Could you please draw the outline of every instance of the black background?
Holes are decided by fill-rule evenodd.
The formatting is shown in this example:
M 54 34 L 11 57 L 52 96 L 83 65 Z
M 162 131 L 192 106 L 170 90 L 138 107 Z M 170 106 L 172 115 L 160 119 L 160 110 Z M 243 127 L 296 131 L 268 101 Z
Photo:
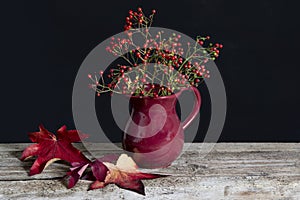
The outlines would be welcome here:
M 43 123 L 47 128 L 53 131 L 65 124 L 70 128 L 74 128 L 71 103 L 72 91 L 73 84 L 77 71 L 85 57 L 97 44 L 109 37 L 123 30 L 124 20 L 129 9 L 135 9 L 141 5 L 147 14 L 154 8 L 158 11 L 153 25 L 172 29 L 182 32 L 192 37 L 199 35 L 210 35 L 213 42 L 220 42 L 225 45 L 220 57 L 216 62 L 223 77 L 226 89 L 228 101 L 228 109 L 226 123 L 219 141 L 284 141 L 300 141 L 300 135 L 299 50 L 299 7 L 296 1 L 262 0 L 200 0 L 168 1 L 103 1 L 97 0 L 23 1 L 19 0 L 1 4 L 1 120 L 0 142 L 27 142 L 27 132 L 36 131 L 39 123 Z M 200 142 L 203 136 L 200 132 L 197 138 Z

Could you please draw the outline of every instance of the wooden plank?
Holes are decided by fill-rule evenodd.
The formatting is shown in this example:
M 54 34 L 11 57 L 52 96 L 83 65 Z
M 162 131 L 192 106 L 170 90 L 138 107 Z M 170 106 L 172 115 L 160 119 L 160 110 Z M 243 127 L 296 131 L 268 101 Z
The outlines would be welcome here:
M 231 155 L 234 153 L 212 153 L 201 159 L 199 158 L 197 153 L 193 152 L 186 152 L 169 167 L 165 169 L 155 170 L 156 173 L 173 174 L 171 175 L 184 174 L 188 175 L 192 173 L 195 176 L 231 176 L 252 174 L 261 175 L 277 176 L 286 175 L 290 176 L 300 174 L 298 169 L 299 163 L 298 154 L 294 152 L 287 155 L 285 153 L 281 155 L 273 151 L 272 154 L 267 160 L 264 153 L 246 153 Z M 27 173 L 34 160 L 32 159 L 26 162 L 22 162 L 16 158 L 6 158 L 1 160 L 0 165 L 0 180 L 10 179 L 11 180 L 18 180 L 23 177 L 27 178 Z M 33 178 L 35 179 L 40 176 L 40 178 L 46 177 L 47 173 L 51 173 L 51 177 L 56 172 L 63 175 L 68 169 L 68 166 L 57 163 L 54 163 L 47 168 L 44 173 Z M 268 153 L 269 156 L 272 153 Z
M 86 191 L 90 182 L 82 181 L 73 189 L 69 190 L 63 186 L 61 179 L 68 169 L 68 166 L 61 162 L 54 163 L 44 170 L 42 174 L 30 177 L 27 174 L 34 160 L 34 158 L 22 163 L 18 158 L 21 156 L 22 149 L 31 144 L 0 144 L 0 199 L 36 199 L 41 198 L 59 199 L 63 198 L 70 199 L 185 199 L 237 199 L 241 198 L 258 199 L 300 199 L 300 143 L 217 143 L 208 155 L 204 149 L 209 149 L 212 144 L 196 144 L 185 144 L 185 149 L 180 157 L 168 168 L 152 170 L 144 170 L 142 171 L 166 174 L 171 174 L 171 177 L 153 180 L 145 181 L 147 197 L 142 197 L 132 192 L 118 189 L 117 187 L 112 185 L 102 190 L 90 191 Z M 121 151 L 104 144 L 95 144 L 91 147 L 93 155 L 90 155 L 80 143 L 74 145 L 83 150 L 90 158 L 97 157 L 112 153 L 120 153 Z
M 72 189 L 66 189 L 60 180 L 51 180 L 11 181 L 10 182 L 0 181 L 0 198 L 13 200 L 28 199 L 49 199 L 101 199 L 152 199 L 193 199 L 197 200 L 202 199 L 281 199 L 300 199 L 300 194 L 299 177 L 290 178 L 280 177 L 276 179 L 266 179 L 262 177 L 239 177 L 231 178 L 221 177 L 217 178 L 211 177 L 169 177 L 161 179 L 144 181 L 146 188 L 146 197 L 121 189 L 111 184 L 105 188 L 91 191 L 87 191 L 90 182 L 86 181 L 81 181 Z

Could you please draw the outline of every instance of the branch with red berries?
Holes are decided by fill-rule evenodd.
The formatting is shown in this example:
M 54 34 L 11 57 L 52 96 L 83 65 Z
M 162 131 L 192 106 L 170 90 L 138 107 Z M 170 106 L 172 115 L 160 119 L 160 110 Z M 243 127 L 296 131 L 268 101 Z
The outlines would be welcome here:
M 210 72 L 206 67 L 207 62 L 215 60 L 218 57 L 223 45 L 218 43 L 214 44 L 206 42 L 211 38 L 208 36 L 204 37 L 198 36 L 194 44 L 186 43 L 187 47 L 185 52 L 181 39 L 181 35 L 173 33 L 170 37 L 164 38 L 164 31 L 160 31 L 153 35 L 150 34 L 150 29 L 156 12 L 154 9 L 149 16 L 146 16 L 140 7 L 136 12 L 130 10 L 129 14 L 126 18 L 125 32 L 127 36 L 126 38 L 111 38 L 110 46 L 105 49 L 115 56 L 124 60 L 126 64 L 121 64 L 107 72 L 102 71 L 93 75 L 89 74 L 88 76 L 91 80 L 90 88 L 96 91 L 97 95 L 108 92 L 113 93 L 124 94 L 136 96 L 147 96 L 154 97 L 171 95 L 182 88 L 193 86 L 196 87 L 203 82 L 205 78 L 210 78 Z M 143 37 L 143 46 L 138 46 L 133 39 L 136 34 Z M 160 89 L 145 89 L 145 85 L 149 85 L 160 84 Z

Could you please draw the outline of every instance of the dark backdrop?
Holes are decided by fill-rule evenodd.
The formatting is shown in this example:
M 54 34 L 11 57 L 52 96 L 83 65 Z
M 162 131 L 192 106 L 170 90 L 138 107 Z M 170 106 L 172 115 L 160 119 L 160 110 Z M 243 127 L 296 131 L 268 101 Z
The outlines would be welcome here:
M 177 30 L 193 37 L 198 34 L 205 35 L 210 35 L 215 42 L 222 42 L 225 47 L 217 63 L 224 80 L 228 99 L 228 109 L 226 123 L 220 141 L 300 141 L 300 133 L 299 52 L 299 8 L 298 1 L 266 0 L 198 0 L 170 1 L 129 1 L 71 0 L 49 1 L 43 0 L 23 1 L 19 0 L 8 3 L 1 3 L 1 98 L 1 127 L 0 142 L 28 142 L 26 133 L 37 130 L 38 124 L 42 123 L 51 130 L 55 130 L 65 123 L 70 128 L 74 128 L 71 105 L 72 87 L 77 71 L 86 55 L 99 43 L 105 39 L 123 30 L 124 19 L 129 9 L 133 9 L 142 6 L 147 13 L 154 8 L 158 11 L 154 25 Z M 210 117 L 205 115 L 206 111 L 202 108 L 204 125 Z M 197 139 L 202 141 L 204 129 L 199 131 Z M 113 140 L 119 140 L 118 134 Z

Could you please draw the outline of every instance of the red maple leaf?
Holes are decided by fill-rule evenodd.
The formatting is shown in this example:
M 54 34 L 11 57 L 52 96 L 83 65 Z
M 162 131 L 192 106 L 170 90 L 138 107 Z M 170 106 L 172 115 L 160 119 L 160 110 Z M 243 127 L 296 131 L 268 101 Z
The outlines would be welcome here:
M 64 160 L 68 162 L 73 163 L 77 162 L 78 163 L 82 162 L 86 163 L 90 162 L 79 150 L 74 147 L 71 143 L 81 141 L 81 138 L 87 138 L 89 135 L 79 133 L 77 130 L 67 130 L 66 126 L 63 126 L 58 130 L 56 135 L 55 135 L 44 128 L 42 124 L 39 127 L 40 131 L 38 132 L 29 133 L 29 137 L 31 141 L 37 143 L 29 146 L 24 150 L 21 158 L 19 159 L 24 160 L 33 156 L 38 156 L 31 168 L 29 175 L 33 175 L 41 173 L 48 165 L 57 160 Z

